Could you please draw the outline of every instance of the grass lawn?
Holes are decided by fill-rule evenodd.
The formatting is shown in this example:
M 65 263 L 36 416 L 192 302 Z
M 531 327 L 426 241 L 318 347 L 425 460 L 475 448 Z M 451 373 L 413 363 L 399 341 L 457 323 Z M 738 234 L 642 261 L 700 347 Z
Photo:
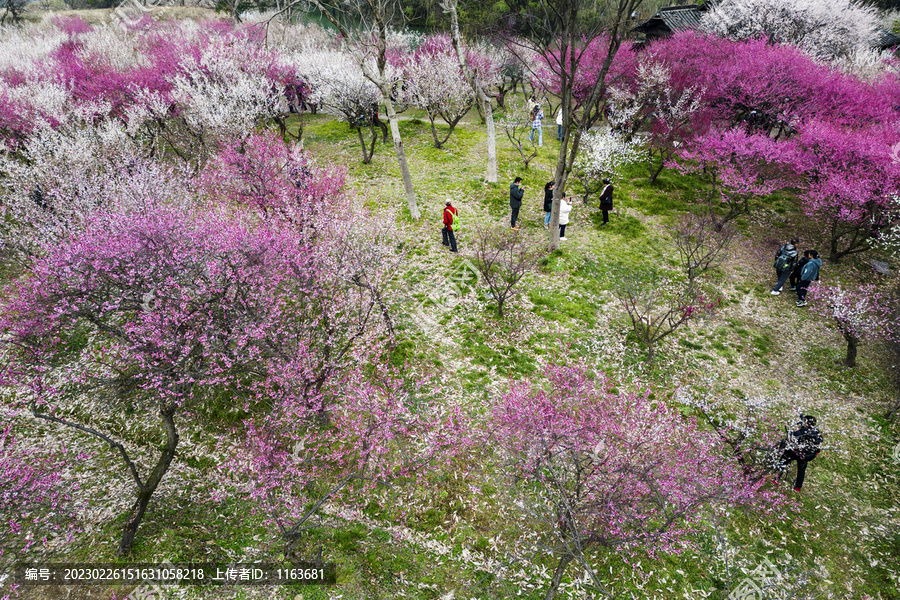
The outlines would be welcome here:
M 460 124 L 443 149 L 434 149 L 426 117 L 411 111 L 403 114 L 400 125 L 422 219 L 410 220 L 393 146 L 379 141 L 372 164 L 363 165 L 356 132 L 328 115 L 303 116 L 303 146 L 319 164 L 345 166 L 358 208 L 390 216 L 407 255 L 398 283 L 395 364 L 442 375 L 443 393 L 462 400 L 474 416 L 484 416 L 512 379 L 539 378 L 548 364 L 584 365 L 607 374 L 620 389 L 652 389 L 656 396 L 676 404 L 679 390 L 709 395 L 735 412 L 745 398 L 767 398 L 776 428 L 791 424 L 797 409 L 817 415 L 828 447 L 810 464 L 804 489 L 784 519 L 742 512 L 704 514 L 705 529 L 678 555 L 623 555 L 602 551 L 593 556 L 605 584 L 624 598 L 723 598 L 766 559 L 803 592 L 778 597 L 900 599 L 900 465 L 891 455 L 900 442 L 900 425 L 880 418 L 897 392 L 890 383 L 889 368 L 877 344 L 862 344 L 856 369 L 842 368 L 843 338 L 823 319 L 795 306 L 789 293 L 773 298 L 771 258 L 779 242 L 799 230 L 812 248 L 824 242 L 824 234 L 802 218 L 793 196 L 785 192 L 760 201 L 755 213 L 736 222 L 739 233 L 726 262 L 707 276 L 705 285 L 723 301 L 715 315 L 691 323 L 662 342 L 651 365 L 613 292 L 619 268 L 676 267 L 678 259 L 671 232 L 679 214 L 698 209 L 703 181 L 666 170 L 652 186 L 642 165 L 627 169 L 617 186 L 610 226 L 600 227 L 597 210 L 576 200 L 564 245 L 526 276 L 504 319 L 498 318 L 487 288 L 472 283 L 452 307 L 423 302 L 471 257 L 474 227 L 508 227 L 508 185 L 519 174 L 527 187 L 520 218 L 523 233 L 543 244 L 542 187 L 551 178 L 559 146 L 551 123 L 537 157 L 524 169 L 518 154 L 498 128 L 499 182 L 486 183 L 486 134 L 474 111 Z M 327 508 L 335 526 L 312 530 L 292 552 L 301 557 L 322 556 L 337 564 L 337 587 L 220 588 L 184 587 L 172 591 L 173 598 L 543 598 L 553 560 L 519 545 L 528 527 L 512 506 L 508 482 L 490 467 L 496 457 L 491 447 L 478 447 L 462 462 L 427 473 L 429 486 L 400 486 L 380 491 L 361 505 L 335 503 Z M 249 497 L 237 486 L 222 498 L 217 443 L 227 435 L 228 406 L 204 416 L 221 427 L 186 427 L 175 467 L 153 499 L 128 562 L 178 562 L 281 561 L 291 557 Z M 111 499 L 131 492 L 126 474 L 113 452 L 72 433 L 22 420 L 15 423 L 18 432 L 85 448 L 94 455 L 77 468 L 82 498 L 91 500 L 82 531 L 69 544 L 57 539 L 31 550 L 30 560 L 121 562 L 114 553 L 128 507 Z M 451 254 L 440 244 L 441 211 L 448 197 L 460 211 L 459 257 Z M 861 258 L 824 266 L 823 278 L 851 282 L 872 277 Z M 71 598 L 108 598 L 108 590 L 74 589 Z M 21 598 L 61 598 L 25 587 Z M 158 438 L 149 430 L 142 447 L 152 452 Z

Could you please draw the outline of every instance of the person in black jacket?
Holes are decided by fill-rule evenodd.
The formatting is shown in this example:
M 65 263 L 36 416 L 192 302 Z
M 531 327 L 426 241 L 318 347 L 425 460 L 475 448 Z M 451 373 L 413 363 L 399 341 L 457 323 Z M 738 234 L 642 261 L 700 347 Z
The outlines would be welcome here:
M 522 204 L 522 199 L 524 195 L 524 187 L 522 184 L 522 177 L 517 176 L 512 184 L 510 184 L 510 200 L 511 216 L 510 221 L 512 229 L 518 229 L 517 224 L 519 210 Z
M 544 224 L 544 228 L 548 230 L 551 219 L 553 192 L 555 181 L 550 181 L 545 184 L 544 191 L 544 198 L 543 209 L 545 213 Z
M 817 422 L 815 417 L 810 415 L 800 415 L 800 428 L 790 433 L 780 446 L 783 451 L 776 468 L 780 472 L 776 479 L 776 484 L 785 472 L 790 462 L 797 460 L 797 475 L 794 485 L 794 490 L 800 492 L 804 481 L 807 463 L 812 460 L 819 454 L 821 445 L 823 441 L 822 435 L 816 427 Z
M 803 257 L 801 257 L 790 274 L 789 279 L 789 291 L 795 291 L 799 281 L 803 266 L 811 260 L 811 250 L 805 250 L 803 253 Z
M 609 211 L 613 209 L 613 192 L 614 190 L 610 179 L 602 179 L 605 186 L 599 197 L 599 206 L 602 211 L 603 219 L 603 226 L 609 223 L 609 217 L 608 215 Z

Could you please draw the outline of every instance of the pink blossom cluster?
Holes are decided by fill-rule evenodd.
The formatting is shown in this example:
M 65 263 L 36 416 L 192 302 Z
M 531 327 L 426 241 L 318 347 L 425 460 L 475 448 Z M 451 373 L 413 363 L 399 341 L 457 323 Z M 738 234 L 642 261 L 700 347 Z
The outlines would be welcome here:
M 285 145 L 273 132 L 252 133 L 246 140 L 226 143 L 220 152 L 209 161 L 197 179 L 206 196 L 224 204 L 236 204 L 250 209 L 264 219 L 287 222 L 306 234 L 314 233 L 343 209 L 341 201 L 345 199 L 344 189 L 346 170 L 337 166 L 319 167 L 296 145 Z
M 56 532 L 65 532 L 70 537 L 75 526 L 73 521 L 64 529 L 62 521 L 72 518 L 69 493 L 75 489 L 70 483 L 64 482 L 61 473 L 66 464 L 64 460 L 49 453 L 41 453 L 21 445 L 13 433 L 11 424 L 7 424 L 0 434 L 0 536 L 3 540 L 0 550 L 1 557 L 5 549 L 26 550 L 34 544 Z
M 763 40 L 736 41 L 686 31 L 652 44 L 640 61 L 666 66 L 669 93 L 677 98 L 680 90 L 701 90 L 700 103 L 691 113 L 691 126 L 662 146 L 672 148 L 684 171 L 713 168 L 720 180 L 715 184 L 729 208 L 735 203 L 728 199 L 749 195 L 760 197 L 784 187 L 798 187 L 805 213 L 821 222 L 828 234 L 831 261 L 864 250 L 898 219 L 892 200 L 900 172 L 889 151 L 900 137 L 896 124 L 900 95 L 900 81 L 886 69 L 877 77 L 865 79 L 815 60 L 789 44 L 770 44 Z M 654 107 L 648 129 L 655 132 L 654 119 L 663 122 L 666 111 Z M 634 95 L 642 84 L 639 68 L 638 77 L 629 87 Z
M 151 393 L 150 404 L 188 404 L 203 387 L 236 385 L 248 367 L 264 363 L 264 341 L 292 298 L 284 298 L 286 281 L 307 280 L 311 266 L 296 235 L 279 227 L 251 228 L 224 209 L 187 214 L 160 206 L 143 214 L 98 213 L 90 217 L 83 232 L 33 265 L 30 277 L 15 284 L 16 292 L 0 323 L 11 338 L 28 347 L 28 356 L 17 376 L 31 382 L 40 401 L 51 403 L 70 386 L 87 386 L 110 375 L 109 369 L 127 366 L 134 371 L 135 384 Z M 63 383 L 50 385 L 44 378 L 54 357 L 72 352 L 81 353 L 81 369 L 66 372 Z M 102 344 L 79 348 L 70 336 L 86 318 L 97 329 Z
M 677 551 L 681 540 L 700 523 L 699 507 L 711 502 L 741 505 L 775 501 L 769 493 L 745 479 L 738 463 L 722 453 L 718 436 L 701 428 L 662 401 L 652 399 L 650 393 L 619 392 L 603 375 L 593 379 L 582 367 L 554 367 L 548 372 L 549 385 L 545 387 L 528 381 L 515 384 L 494 411 L 493 427 L 496 440 L 508 455 L 514 474 L 538 485 L 549 512 L 558 511 L 556 527 L 580 538 L 583 544 L 617 548 L 632 548 L 638 546 L 664 552 Z
M 561 82 L 559 76 L 561 62 L 577 64 L 577 68 L 573 70 L 572 92 L 576 108 L 586 99 L 601 72 L 609 51 L 610 39 L 603 35 L 594 38 L 581 48 L 570 48 L 565 52 L 557 50 L 542 56 L 535 57 L 531 83 L 535 88 L 544 89 L 553 94 L 559 95 L 561 91 Z M 638 55 L 631 45 L 624 44 L 616 52 L 605 79 L 607 87 L 616 87 L 636 80 Z
M 96 28 L 75 17 L 57 20 L 25 35 L 12 35 L 0 44 L 8 60 L 0 59 L 0 138 L 7 147 L 17 147 L 25 138 L 43 126 L 58 127 L 66 123 L 94 123 L 105 118 L 125 123 L 133 133 L 150 120 L 162 120 L 181 115 L 192 125 L 216 128 L 246 135 L 256 120 L 282 109 L 278 104 L 305 94 L 305 86 L 285 57 L 260 45 L 262 32 L 253 26 L 237 27 L 220 21 L 147 23 L 145 27 L 126 35 L 111 28 Z M 33 44 L 39 39 L 39 51 L 20 48 L 21 44 Z
M 379 376 L 366 376 L 357 368 L 332 381 L 315 396 L 284 398 L 278 401 L 270 414 L 246 423 L 246 437 L 241 450 L 234 455 L 235 464 L 246 465 L 239 471 L 252 480 L 250 493 L 287 541 L 319 519 L 319 509 L 324 503 L 341 498 L 347 503 L 378 486 L 421 475 L 424 469 L 446 464 L 469 446 L 468 422 L 460 408 L 439 403 L 425 381 L 411 382 L 384 365 L 377 365 Z

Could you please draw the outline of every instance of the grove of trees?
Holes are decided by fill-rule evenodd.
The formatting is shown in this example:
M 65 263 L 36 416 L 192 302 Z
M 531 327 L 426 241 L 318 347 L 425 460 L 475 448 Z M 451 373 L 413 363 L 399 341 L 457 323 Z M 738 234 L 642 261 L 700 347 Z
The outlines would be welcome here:
M 706 366 L 672 366 L 673 348 L 699 346 L 686 338 L 740 303 L 728 291 L 736 269 L 755 269 L 752 235 L 782 220 L 815 241 L 828 265 L 808 296 L 814 314 L 788 334 L 837 332 L 844 378 L 889 387 L 875 369 L 896 357 L 898 321 L 896 277 L 861 273 L 862 257 L 896 261 L 900 244 L 900 75 L 894 58 L 871 51 L 877 10 L 851 2 L 724 0 L 708 12 L 699 31 L 685 31 L 639 46 L 629 36 L 642 0 L 545 0 L 504 4 L 313 0 L 254 6 L 275 11 L 259 16 L 233 5 L 230 20 L 144 20 L 126 27 L 98 26 L 76 16 L 52 16 L 37 24 L 0 29 L 0 375 L 5 388 L 0 408 L 0 569 L 58 538 L 76 544 L 107 483 L 73 473 L 116 471 L 118 507 L 103 526 L 117 530 L 116 561 L 147 556 L 143 536 L 176 507 L 169 484 L 200 444 L 214 501 L 238 503 L 261 531 L 272 562 L 303 558 L 310 541 L 347 527 L 347 513 L 405 526 L 425 519 L 434 504 L 453 505 L 433 531 L 466 520 L 472 548 L 507 560 L 470 587 L 474 598 L 516 569 L 538 574 L 532 597 L 625 597 L 599 565 L 672 567 L 687 548 L 724 554 L 724 575 L 708 574 L 710 597 L 727 597 L 737 586 L 725 529 L 799 527 L 813 506 L 775 486 L 753 452 L 771 449 L 799 405 L 777 411 L 734 384 L 706 379 Z M 419 282 L 450 269 L 422 239 L 436 232 L 434 209 L 461 190 L 491 199 L 460 213 L 475 290 L 448 315 L 437 315 L 438 335 L 418 330 L 411 315 L 424 306 Z M 657 238 L 637 248 L 592 241 L 574 251 L 560 245 L 560 199 L 580 195 L 576 210 L 590 216 L 599 181 L 612 177 L 620 206 L 634 190 L 678 200 L 655 226 L 646 216 L 615 215 L 623 237 L 654 226 Z M 534 199 L 546 180 L 554 182 L 549 228 L 520 232 L 490 221 L 505 210 L 507 174 L 527 172 Z M 530 95 L 561 119 L 560 139 L 539 150 L 527 141 Z M 553 329 L 527 340 L 544 346 L 527 358 L 507 339 L 556 302 Z M 865 433 L 831 429 L 834 447 L 892 430 L 897 403 Z M 455 152 L 476 137 L 478 175 L 460 169 Z M 764 356 L 780 333 L 757 334 L 740 352 Z M 312 149 L 343 135 L 353 151 L 322 158 Z M 419 173 L 440 170 L 445 186 L 415 188 Z M 424 33 L 402 29 L 404 19 L 444 26 Z M 295 22 L 312 8 L 332 29 Z M 728 328 L 763 327 L 749 310 L 744 323 L 728 316 Z M 73 446 L 33 443 L 38 436 L 75 441 Z M 380 162 L 389 131 L 395 156 Z M 797 386 L 819 372 L 800 366 Z M 495 137 L 495 114 L 510 143 Z M 738 407 L 714 397 L 726 389 Z

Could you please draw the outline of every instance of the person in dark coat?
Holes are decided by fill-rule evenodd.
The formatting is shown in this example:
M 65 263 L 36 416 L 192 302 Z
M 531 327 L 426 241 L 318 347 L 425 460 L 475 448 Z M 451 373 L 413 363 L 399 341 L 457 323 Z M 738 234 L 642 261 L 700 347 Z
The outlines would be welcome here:
M 613 209 L 613 193 L 614 189 L 609 178 L 607 178 L 602 180 L 605 185 L 599 197 L 599 205 L 603 215 L 603 226 L 609 223 L 609 211 Z
M 782 287 L 789 277 L 798 261 L 798 254 L 797 245 L 800 241 L 796 238 L 792 238 L 790 242 L 780 247 L 776 254 L 775 260 L 773 266 L 776 270 L 777 282 L 769 294 L 773 295 L 780 295 Z
M 800 274 L 800 280 L 797 287 L 798 300 L 795 305 L 798 307 L 803 307 L 807 305 L 806 296 L 809 285 L 819 277 L 819 273 L 822 263 L 816 250 L 810 250 L 810 259 L 803 267 Z
M 780 447 L 783 451 L 776 467 L 779 473 L 776 479 L 776 483 L 781 479 L 791 461 L 797 460 L 797 475 L 794 485 L 794 490 L 800 492 L 804 481 L 807 463 L 815 458 L 820 453 L 820 447 L 823 442 L 822 435 L 816 427 L 817 422 L 815 417 L 810 415 L 801 415 L 800 427 L 789 434 Z
M 800 279 L 800 275 L 805 264 L 811 260 L 811 250 L 805 250 L 802 257 L 799 260 L 792 271 L 789 277 L 789 291 L 796 291 L 796 288 Z
M 544 191 L 544 196 L 543 209 L 545 213 L 544 224 L 545 229 L 549 228 L 549 225 L 551 220 L 553 193 L 553 189 L 555 185 L 555 181 L 550 181 L 545 184 Z
M 457 241 L 452 227 L 453 223 L 453 216 L 459 214 L 456 208 L 452 206 L 451 202 L 448 198 L 443 213 L 443 222 L 444 226 L 442 230 L 442 244 L 446 246 L 450 246 L 450 251 L 456 253 L 457 251 Z
M 518 216 L 522 203 L 522 199 L 524 195 L 524 187 L 522 184 L 522 177 L 517 176 L 512 184 L 510 184 L 510 200 L 511 216 L 510 221 L 512 229 L 518 229 L 517 224 Z

